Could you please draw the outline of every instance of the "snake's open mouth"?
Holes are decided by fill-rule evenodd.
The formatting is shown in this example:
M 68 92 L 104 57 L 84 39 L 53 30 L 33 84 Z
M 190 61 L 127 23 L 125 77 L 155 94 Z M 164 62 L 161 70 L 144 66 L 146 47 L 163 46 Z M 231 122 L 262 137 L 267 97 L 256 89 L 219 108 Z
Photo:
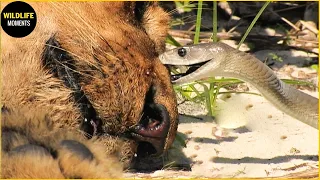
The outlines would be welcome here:
M 163 152 L 167 135 L 170 127 L 170 118 L 169 113 L 164 105 L 158 104 L 153 101 L 155 90 L 152 86 L 146 96 L 146 100 L 141 119 L 138 124 L 133 127 L 130 134 L 132 138 L 138 142 L 138 146 L 137 155 L 141 157 L 152 155 L 156 156 L 157 155 L 161 155 Z
M 187 75 L 191 74 L 197 70 L 201 67 L 208 62 L 209 62 L 209 60 L 204 62 L 203 62 L 190 65 L 186 65 L 186 67 L 188 67 L 187 71 L 183 73 L 179 73 L 177 74 L 171 75 L 171 81 L 175 81 L 182 77 L 186 76 Z M 170 70 L 171 66 L 172 65 L 166 65 Z

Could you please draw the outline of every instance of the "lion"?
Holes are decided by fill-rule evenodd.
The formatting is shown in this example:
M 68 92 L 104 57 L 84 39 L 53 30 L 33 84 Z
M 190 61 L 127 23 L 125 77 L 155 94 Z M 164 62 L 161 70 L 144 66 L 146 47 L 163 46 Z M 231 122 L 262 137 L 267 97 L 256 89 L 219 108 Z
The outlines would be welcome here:
M 29 2 L 37 14 L 37 26 L 31 34 L 23 38 L 14 38 L 1 31 L 1 48 L 2 52 L 1 65 L 2 69 L 1 114 L 2 145 L 1 178 L 108 178 L 121 177 L 122 171 L 133 166 L 134 162 L 139 158 L 156 157 L 166 152 L 175 139 L 178 122 L 178 115 L 176 98 L 170 79 L 169 70 L 158 60 L 158 55 L 165 50 L 165 40 L 169 26 L 169 15 L 156 2 Z M 5 7 L 6 3 L 1 3 L 1 9 Z

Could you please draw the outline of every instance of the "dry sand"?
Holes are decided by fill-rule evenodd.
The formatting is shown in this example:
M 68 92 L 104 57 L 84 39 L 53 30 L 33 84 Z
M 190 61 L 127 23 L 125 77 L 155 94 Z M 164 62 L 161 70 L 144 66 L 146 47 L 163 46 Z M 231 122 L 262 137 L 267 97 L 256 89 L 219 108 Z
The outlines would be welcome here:
M 186 147 L 182 148 L 178 142 L 175 142 L 175 146 L 170 151 L 165 163 L 175 162 L 181 166 L 191 167 L 191 171 L 180 171 L 170 170 L 170 164 L 162 170 L 148 173 L 133 174 L 129 173 L 124 176 L 129 177 L 149 177 L 155 178 L 168 177 L 172 178 L 211 177 L 275 177 L 303 171 L 318 168 L 318 130 L 300 122 L 276 109 L 270 103 L 260 96 L 244 94 L 233 94 L 225 101 L 220 99 L 217 105 L 221 110 L 219 115 L 214 119 L 205 115 L 206 111 L 203 105 L 190 102 L 185 102 L 179 106 L 179 111 L 184 114 L 190 114 L 203 119 L 185 116 L 180 116 L 180 123 L 178 128 L 179 136 L 183 138 L 186 142 Z M 317 97 L 317 92 L 307 92 L 313 95 Z

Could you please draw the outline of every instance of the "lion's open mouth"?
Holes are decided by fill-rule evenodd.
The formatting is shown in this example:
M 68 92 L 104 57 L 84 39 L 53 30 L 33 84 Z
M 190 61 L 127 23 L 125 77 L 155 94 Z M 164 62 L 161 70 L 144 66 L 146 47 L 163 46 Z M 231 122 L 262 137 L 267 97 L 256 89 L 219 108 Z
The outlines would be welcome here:
M 135 140 L 138 144 L 137 153 L 138 157 L 146 157 L 150 155 L 154 155 L 155 156 L 160 155 L 163 153 L 167 135 L 170 127 L 170 118 L 169 113 L 164 105 L 158 104 L 154 102 L 155 89 L 154 86 L 151 86 L 145 97 L 145 104 L 141 116 L 140 120 L 138 124 L 132 127 L 126 132 L 119 136 L 121 136 Z M 81 124 L 81 128 L 85 133 L 86 137 L 90 138 L 94 136 L 98 136 L 105 133 L 110 133 L 102 131 L 102 121 L 98 118 L 84 118 Z M 96 116 L 95 110 L 88 114 L 92 116 Z M 88 100 L 87 104 L 91 105 Z M 84 112 L 89 112 L 90 109 Z
M 142 116 L 138 124 L 133 127 L 130 134 L 132 138 L 138 142 L 138 148 L 137 155 L 141 157 L 152 155 L 161 155 L 163 152 L 167 135 L 170 127 L 170 117 L 168 112 L 165 106 L 158 104 L 153 101 L 155 92 L 155 88 L 152 86 L 147 93 L 144 107 L 143 111 Z
M 170 125 L 170 120 L 169 113 L 163 105 L 159 104 L 147 104 L 144 109 L 144 112 L 142 116 L 141 120 L 138 125 L 137 125 L 132 129 L 131 136 L 139 143 L 137 155 L 142 157 L 152 155 L 158 155 L 162 154 L 165 144 L 166 138 Z
M 135 140 L 138 144 L 137 152 L 136 153 L 139 158 L 146 157 L 151 155 L 155 156 L 160 155 L 163 153 L 167 135 L 170 127 L 170 118 L 169 113 L 164 105 L 160 104 L 154 102 L 154 97 L 156 89 L 152 85 L 149 90 L 146 94 L 144 107 L 142 111 L 141 117 L 139 122 L 123 134 L 117 136 L 121 136 Z M 102 124 L 100 119 L 96 118 L 89 119 L 85 119 L 81 124 L 81 129 L 84 131 L 88 138 L 90 138 L 97 135 L 98 136 L 105 133 L 110 133 L 102 131 Z

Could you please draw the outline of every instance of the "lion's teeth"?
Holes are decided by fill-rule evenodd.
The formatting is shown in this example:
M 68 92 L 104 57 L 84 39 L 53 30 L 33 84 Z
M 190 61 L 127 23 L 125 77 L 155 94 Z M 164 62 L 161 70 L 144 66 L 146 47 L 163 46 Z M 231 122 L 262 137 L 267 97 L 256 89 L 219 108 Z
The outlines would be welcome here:
M 138 125 L 133 128 L 137 131 L 142 129 L 142 126 Z

